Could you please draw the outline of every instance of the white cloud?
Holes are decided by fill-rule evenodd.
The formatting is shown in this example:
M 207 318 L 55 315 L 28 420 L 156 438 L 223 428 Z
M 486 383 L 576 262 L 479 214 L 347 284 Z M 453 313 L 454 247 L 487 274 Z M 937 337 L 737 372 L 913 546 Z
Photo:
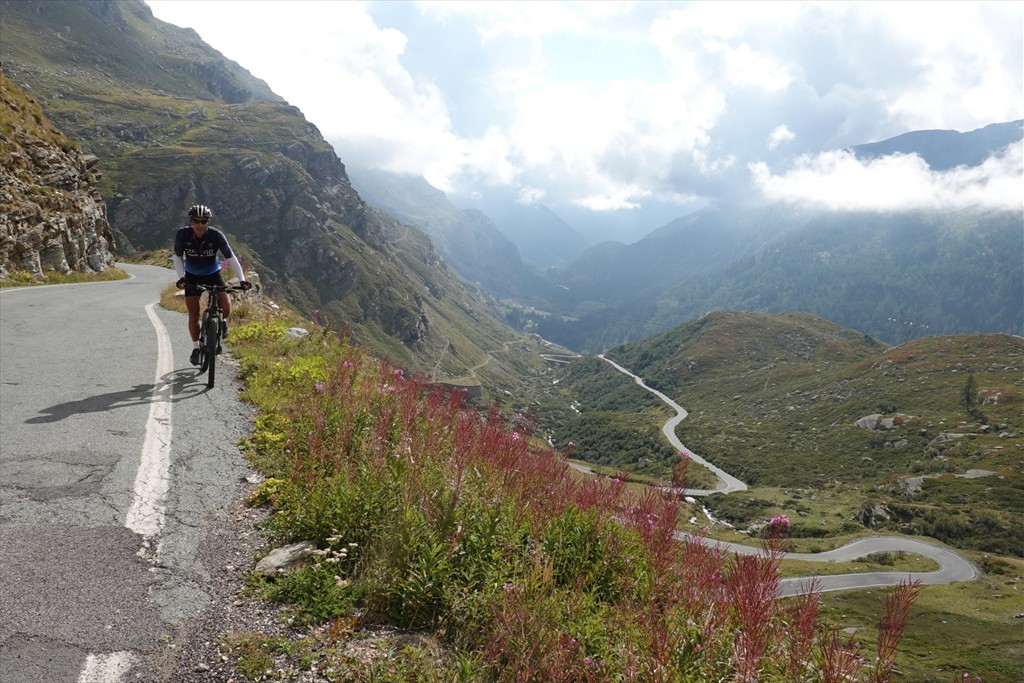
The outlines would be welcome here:
M 518 203 L 526 205 L 534 205 L 542 201 L 546 193 L 543 189 L 530 186 L 523 186 L 519 191 L 516 198 Z
M 772 130 L 768 137 L 767 146 L 769 150 L 774 150 L 781 144 L 794 140 L 796 136 L 785 124 L 781 124 Z
M 261 0 L 257 2 L 229 2 L 197 2 L 190 0 L 149 1 L 157 17 L 196 29 L 205 40 L 254 74 L 302 112 L 336 148 L 342 159 L 397 172 L 421 175 L 440 189 L 451 190 L 451 180 L 470 159 L 501 167 L 493 158 L 496 140 L 491 134 L 476 142 L 463 139 L 453 128 L 445 96 L 431 81 L 414 78 L 401 63 L 409 38 L 397 30 L 377 26 L 363 3 L 298 0 Z M 512 174 L 506 169 L 497 176 L 509 179 Z
M 437 17 L 442 20 L 450 16 L 471 16 L 478 32 L 484 43 L 502 36 L 524 37 L 533 39 L 547 35 L 566 32 L 589 32 L 603 22 L 624 14 L 632 3 L 615 0 L 604 0 L 598 3 L 549 2 L 541 9 L 519 0 L 488 0 L 484 2 L 468 2 L 464 0 L 419 0 L 416 4 L 423 12 Z
M 881 197 L 903 184 L 914 204 L 924 204 L 928 193 L 955 189 L 964 198 L 986 183 L 929 176 L 907 159 L 866 166 L 819 152 L 883 139 L 913 130 L 941 128 L 967 131 L 992 123 L 1024 118 L 1024 66 L 1021 62 L 1024 2 L 691 2 L 353 2 L 245 0 L 151 0 L 156 16 L 197 30 L 207 42 L 266 81 L 317 126 L 347 164 L 421 175 L 444 191 L 468 194 L 481 184 L 508 186 L 526 201 L 573 203 L 603 211 L 635 209 L 650 201 L 687 203 L 697 196 L 727 195 L 748 171 L 771 196 L 798 197 L 790 181 L 801 172 L 836 205 L 841 205 L 838 178 L 871 184 L 884 175 L 891 183 L 874 190 Z M 772 170 L 799 154 L 807 154 L 791 172 L 775 175 Z
M 905 73 L 908 78 L 880 80 L 881 90 L 886 93 L 890 112 L 910 130 L 933 127 L 937 118 L 944 128 L 967 129 L 987 117 L 991 122 L 1012 120 L 1020 117 L 1020 67 L 1021 59 L 1020 33 L 1024 15 L 1024 3 L 947 2 L 933 3 L 899 2 L 882 4 L 860 2 L 856 8 L 879 27 L 881 43 L 901 44 L 912 57 L 896 71 Z M 1007 50 L 1015 41 L 1016 49 Z
M 972 208 L 1024 210 L 1024 157 L 1021 144 L 1014 144 L 975 167 L 959 167 L 943 172 L 935 172 L 917 155 L 893 155 L 865 161 L 859 160 L 850 151 L 837 151 L 799 158 L 793 170 L 775 176 L 765 163 L 751 164 L 750 169 L 760 190 L 769 200 L 808 205 L 835 211 L 866 211 L 881 212 L 915 210 L 943 210 Z

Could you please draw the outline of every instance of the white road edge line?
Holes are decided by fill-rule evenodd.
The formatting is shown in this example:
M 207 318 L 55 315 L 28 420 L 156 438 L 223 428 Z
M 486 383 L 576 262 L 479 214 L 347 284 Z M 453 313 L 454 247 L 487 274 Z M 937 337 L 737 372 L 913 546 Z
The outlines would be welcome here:
M 103 655 L 95 655 L 91 654 L 87 657 L 85 665 L 76 683 L 117 683 L 125 674 L 129 672 L 135 660 L 135 656 L 129 652 L 122 651 Z
M 172 384 L 163 379 L 173 368 L 173 353 L 168 331 L 156 315 L 155 309 L 156 303 L 150 303 L 145 309 L 156 331 L 158 344 L 158 354 L 154 385 L 139 466 L 133 488 L 133 502 L 126 516 L 125 527 L 143 536 L 145 544 L 156 542 L 164 525 L 165 509 L 164 502 L 170 486 L 169 468 L 172 427 Z
M 133 502 L 126 515 L 125 526 L 143 537 L 143 549 L 156 543 L 156 554 L 159 554 L 159 535 L 163 528 L 165 516 L 165 500 L 170 484 L 170 450 L 171 446 L 173 385 L 164 379 L 173 369 L 173 354 L 169 333 L 156 314 L 156 303 L 151 303 L 144 308 L 156 332 L 157 340 L 157 359 L 154 384 L 139 465 L 133 488 Z M 130 671 L 136 660 L 135 654 L 122 651 L 106 654 L 88 654 L 77 683 L 118 683 Z

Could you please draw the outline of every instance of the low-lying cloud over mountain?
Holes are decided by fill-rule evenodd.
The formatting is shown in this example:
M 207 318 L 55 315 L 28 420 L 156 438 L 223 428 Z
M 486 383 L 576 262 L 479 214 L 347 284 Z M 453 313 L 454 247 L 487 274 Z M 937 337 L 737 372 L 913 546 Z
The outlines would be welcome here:
M 955 203 L 989 206 L 1001 199 L 1021 204 L 1019 148 L 973 171 L 930 172 L 913 158 L 861 161 L 837 150 L 918 130 L 974 131 L 989 124 L 1024 119 L 1024 69 L 1020 57 L 1024 40 L 1024 4 L 1003 2 L 885 3 L 718 3 L 270 2 L 249 3 L 241 13 L 235 1 L 194 3 L 149 0 L 157 17 L 196 29 L 205 40 L 262 79 L 315 123 L 349 165 L 422 176 L 460 205 L 469 205 L 475 192 L 500 189 L 526 203 L 543 203 L 578 226 L 593 240 L 650 228 L 712 200 L 739 194 L 793 202 L 808 199 L 808 188 L 829 207 L 886 210 Z
M 1019 139 L 977 166 L 960 166 L 947 170 L 933 170 L 920 155 L 896 153 L 873 159 L 859 159 L 853 151 L 841 150 L 803 156 L 796 160 L 791 170 L 776 175 L 763 161 L 749 167 L 759 190 L 769 200 L 803 204 L 835 211 L 890 211 L 945 210 L 976 208 L 1003 210 L 1020 209 L 1024 204 L 1024 155 Z

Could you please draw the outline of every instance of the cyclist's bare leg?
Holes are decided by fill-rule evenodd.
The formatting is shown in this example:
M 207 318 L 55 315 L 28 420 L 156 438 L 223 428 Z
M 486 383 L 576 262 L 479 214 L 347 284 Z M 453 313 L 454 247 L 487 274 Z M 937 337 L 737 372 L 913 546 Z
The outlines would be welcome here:
M 229 319 L 231 311 L 231 301 L 229 295 L 225 292 L 221 292 L 217 294 L 220 306 L 223 312 L 225 320 Z
M 188 327 L 189 333 L 193 342 L 198 341 L 200 336 L 199 325 L 200 296 L 186 296 L 185 300 L 188 313 Z

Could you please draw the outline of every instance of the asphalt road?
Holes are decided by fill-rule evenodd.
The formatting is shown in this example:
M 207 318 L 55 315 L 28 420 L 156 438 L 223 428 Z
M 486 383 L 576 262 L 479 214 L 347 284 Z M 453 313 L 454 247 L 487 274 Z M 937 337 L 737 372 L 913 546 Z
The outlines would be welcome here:
M 613 366 L 616 370 L 633 378 L 635 383 L 656 396 L 676 412 L 675 416 L 669 419 L 663 426 L 662 431 L 673 447 L 694 461 L 712 471 L 718 477 L 719 485 L 713 489 L 703 489 L 687 488 L 678 491 L 686 495 L 695 496 L 704 496 L 716 493 L 728 493 L 747 490 L 746 484 L 703 458 L 686 447 L 677 437 L 675 430 L 679 423 L 688 416 L 688 412 L 672 399 L 663 393 L 646 385 L 641 378 L 622 366 L 602 355 L 597 356 Z
M 167 660 L 167 643 L 189 618 L 198 615 L 209 601 L 203 587 L 211 575 L 197 558 L 205 520 L 233 499 L 248 471 L 236 445 L 249 426 L 248 410 L 238 399 L 231 364 L 218 366 L 218 386 L 210 390 L 187 361 L 191 348 L 184 315 L 157 307 L 160 290 L 174 279 L 173 272 L 158 267 L 122 266 L 133 278 L 114 282 L 0 290 L 0 681 L 15 683 L 113 683 L 120 680 L 159 681 Z
M 902 551 L 927 557 L 939 564 L 939 569 L 929 572 L 872 572 L 824 576 L 784 578 L 780 583 L 780 596 L 790 596 L 807 593 L 811 591 L 824 592 L 894 586 L 902 582 L 908 583 L 918 581 L 926 585 L 933 585 L 973 580 L 980 577 L 980 572 L 974 565 L 954 551 L 935 542 L 928 542 L 910 537 L 878 536 L 858 539 L 834 550 L 817 553 L 784 553 L 784 559 L 802 560 L 816 562 L 848 562 L 873 553 Z M 763 554 L 763 549 L 749 546 L 707 539 L 702 539 L 705 544 L 721 548 L 739 554 Z M 677 533 L 679 539 L 685 538 L 687 534 Z
M 880 536 L 859 539 L 835 550 L 818 553 L 786 553 L 783 558 L 816 562 L 847 562 L 873 553 L 903 551 L 929 557 L 939 564 L 939 569 L 931 572 L 880 572 L 787 578 L 781 581 L 780 594 L 786 597 L 814 591 L 823 592 L 899 585 L 902 582 L 920 581 L 925 584 L 939 584 L 972 580 L 980 577 L 980 573 L 974 565 L 954 551 L 944 546 L 907 537 Z M 675 428 L 687 415 L 687 411 L 666 395 L 648 386 L 637 376 L 627 369 L 603 356 L 599 356 L 619 371 L 633 378 L 638 385 L 657 396 L 675 411 L 676 415 L 665 423 L 662 431 L 674 447 L 685 453 L 693 460 L 711 469 L 719 477 L 719 486 L 714 489 L 683 489 L 686 495 L 705 495 L 746 490 L 747 485 L 695 454 L 684 446 L 675 434 Z M 763 552 L 761 548 L 705 539 L 702 542 L 739 554 L 754 554 Z M 675 535 L 680 539 L 691 538 L 686 534 L 680 532 Z

